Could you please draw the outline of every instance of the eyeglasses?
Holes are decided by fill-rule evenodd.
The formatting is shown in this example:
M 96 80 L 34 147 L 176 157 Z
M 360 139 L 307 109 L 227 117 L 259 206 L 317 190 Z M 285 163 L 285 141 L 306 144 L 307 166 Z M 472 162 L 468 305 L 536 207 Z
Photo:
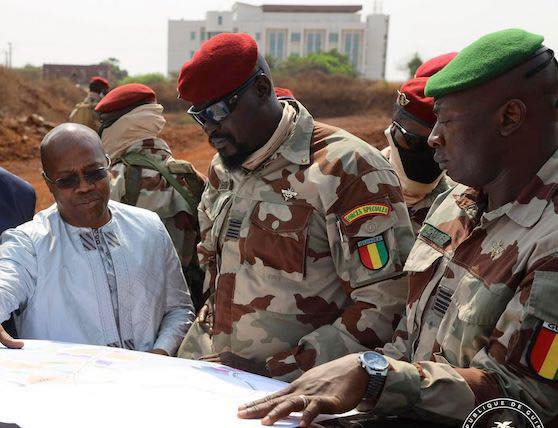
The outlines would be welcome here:
M 405 141 L 409 147 L 409 150 L 418 151 L 429 149 L 428 142 L 428 136 L 424 136 L 409 132 L 402 125 L 395 121 L 393 121 L 392 124 L 393 128 L 397 129 L 402 135 Z M 394 141 L 397 146 L 397 141 L 394 137 Z
M 63 177 L 54 180 L 47 176 L 47 175 L 43 170 L 42 174 L 45 179 L 50 183 L 55 185 L 59 189 L 65 190 L 68 189 L 76 189 L 80 184 L 80 174 L 76 173 Z M 83 172 L 83 178 L 88 184 L 92 184 L 104 179 L 108 176 L 108 170 L 110 166 L 110 159 L 108 155 L 106 155 L 108 163 L 106 167 L 102 167 L 90 170 Z
M 202 126 L 209 120 L 219 123 L 232 113 L 238 104 L 239 97 L 248 89 L 258 76 L 263 75 L 263 71 L 260 67 L 249 79 L 238 88 L 221 99 L 200 110 L 195 110 L 193 105 L 186 111 L 190 115 Z

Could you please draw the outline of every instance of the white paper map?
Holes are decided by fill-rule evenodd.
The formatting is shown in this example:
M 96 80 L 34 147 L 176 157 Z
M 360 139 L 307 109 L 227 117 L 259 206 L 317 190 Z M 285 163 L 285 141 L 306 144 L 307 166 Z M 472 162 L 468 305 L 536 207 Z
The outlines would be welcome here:
M 0 347 L 0 423 L 17 423 L 21 428 L 136 427 L 237 427 L 261 426 L 259 421 L 241 420 L 236 417 L 236 409 L 239 404 L 261 397 L 284 387 L 285 383 L 216 364 L 166 357 L 120 349 L 45 341 L 26 340 L 24 350 L 11 350 Z M 275 425 L 282 427 L 296 427 L 298 419 L 294 416 Z

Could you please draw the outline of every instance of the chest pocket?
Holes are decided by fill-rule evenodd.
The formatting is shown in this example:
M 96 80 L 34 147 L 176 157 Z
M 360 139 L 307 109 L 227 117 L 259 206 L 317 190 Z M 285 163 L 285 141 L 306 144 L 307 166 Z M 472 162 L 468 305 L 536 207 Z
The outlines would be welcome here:
M 313 208 L 308 205 L 300 205 L 296 204 L 290 205 L 259 201 L 251 212 L 249 229 L 243 249 L 243 261 L 268 274 L 278 274 L 294 281 L 300 281 L 304 279 L 305 275 L 308 227 Z
M 442 270 L 438 268 L 443 255 L 441 252 L 419 239 L 417 239 L 405 263 L 404 270 L 409 273 L 409 291 L 407 300 L 407 304 L 410 305 L 420 299 L 429 284 L 432 290 L 442 274 Z M 437 280 L 433 277 L 437 276 Z
M 457 317 L 463 322 L 480 326 L 486 326 L 491 330 L 498 319 L 501 315 L 509 301 L 513 297 L 514 291 L 503 284 L 494 284 L 490 288 L 486 287 L 483 281 L 470 274 L 465 274 L 459 283 L 451 299 L 457 311 Z

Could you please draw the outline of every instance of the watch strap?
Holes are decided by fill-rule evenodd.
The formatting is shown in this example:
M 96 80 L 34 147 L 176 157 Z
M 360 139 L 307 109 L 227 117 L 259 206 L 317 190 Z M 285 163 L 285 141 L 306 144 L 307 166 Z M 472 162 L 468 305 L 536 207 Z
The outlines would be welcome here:
M 378 397 L 384 384 L 385 380 L 385 376 L 380 373 L 370 374 L 370 378 L 365 392 L 364 399 L 373 399 Z

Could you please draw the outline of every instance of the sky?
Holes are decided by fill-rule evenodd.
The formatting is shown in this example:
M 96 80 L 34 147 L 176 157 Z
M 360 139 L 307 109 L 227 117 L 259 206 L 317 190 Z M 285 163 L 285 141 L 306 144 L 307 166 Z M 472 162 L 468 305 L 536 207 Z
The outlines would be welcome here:
M 40 65 L 50 63 L 95 64 L 111 56 L 119 59 L 122 67 L 132 74 L 159 72 L 166 74 L 167 48 L 167 19 L 204 19 L 206 10 L 229 10 L 235 1 L 229 0 L 0 0 L 0 63 L 4 63 L 4 52 L 12 42 L 12 64 L 19 67 L 27 64 Z M 517 27 L 545 36 L 545 45 L 558 51 L 558 0 L 382 0 L 383 12 L 390 15 L 386 78 L 395 81 L 406 79 L 404 64 L 417 52 L 424 60 L 442 53 L 457 51 L 484 34 L 506 28 Z M 252 4 L 363 4 L 363 16 L 372 12 L 375 1 L 288 0 L 243 0 Z

